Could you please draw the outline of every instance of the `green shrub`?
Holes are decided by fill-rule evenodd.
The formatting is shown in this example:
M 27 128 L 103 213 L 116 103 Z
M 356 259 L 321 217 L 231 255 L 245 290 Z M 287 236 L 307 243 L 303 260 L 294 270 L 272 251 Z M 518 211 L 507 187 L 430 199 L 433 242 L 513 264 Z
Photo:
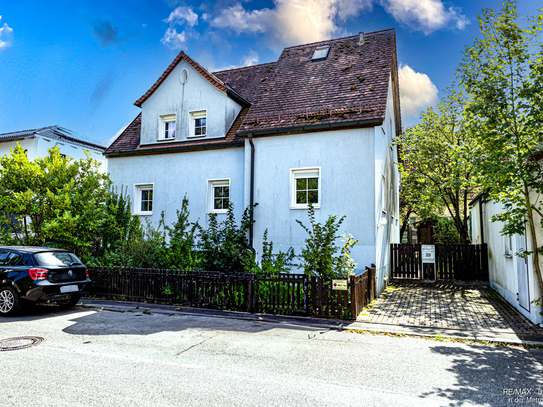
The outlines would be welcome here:
M 204 270 L 212 271 L 233 272 L 254 272 L 256 268 L 254 249 L 250 246 L 247 238 L 247 234 L 253 221 L 250 220 L 250 216 L 257 204 L 252 207 L 247 207 L 244 211 L 239 228 L 236 224 L 232 202 L 230 202 L 226 219 L 222 222 L 218 223 L 216 214 L 212 213 L 208 215 L 208 223 L 209 227 L 206 229 L 198 225 L 198 239 L 197 247 L 199 252 L 200 260 L 199 266 Z
M 310 227 L 306 227 L 300 220 L 295 221 L 308 233 L 309 237 L 305 241 L 305 246 L 299 256 L 301 263 L 300 268 L 303 268 L 305 274 L 312 276 L 326 277 L 330 278 L 335 277 L 346 277 L 356 269 L 356 264 L 350 257 L 350 252 L 352 248 L 358 241 L 353 239 L 351 235 L 344 240 L 344 244 L 341 249 L 336 245 L 336 240 L 341 237 L 336 234 L 347 215 L 345 215 L 338 219 L 337 215 L 329 215 L 327 221 L 323 224 L 315 222 L 315 215 L 313 206 L 310 203 L 308 212 Z

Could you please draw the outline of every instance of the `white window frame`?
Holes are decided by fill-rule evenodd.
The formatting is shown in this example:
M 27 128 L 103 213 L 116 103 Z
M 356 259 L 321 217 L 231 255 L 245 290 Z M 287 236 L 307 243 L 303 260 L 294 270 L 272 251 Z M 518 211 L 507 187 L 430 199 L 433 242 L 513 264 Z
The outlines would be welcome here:
M 504 253 L 506 257 L 510 258 L 513 256 L 512 237 L 514 236 L 509 236 L 505 235 L 503 236 L 504 240 Z
M 189 112 L 190 119 L 189 131 L 188 138 L 203 138 L 207 137 L 208 133 L 208 127 L 209 129 L 208 122 L 207 111 L 205 110 L 200 110 L 196 111 L 193 111 Z M 196 125 L 195 127 L 196 119 L 202 119 L 202 118 L 206 119 L 206 134 L 204 135 L 195 135 L 195 134 Z
M 133 192 L 134 200 L 134 207 L 133 214 L 138 215 L 145 216 L 152 215 L 153 212 L 152 207 L 150 211 L 144 211 L 141 209 L 142 201 L 142 191 L 152 191 L 152 197 L 151 201 L 153 207 L 155 202 L 154 196 L 155 196 L 154 183 L 142 183 L 140 184 L 134 184 L 134 194 Z
M 174 141 L 176 140 L 177 132 L 177 118 L 176 114 L 169 114 L 165 115 L 160 115 L 159 118 L 159 124 L 158 141 Z M 174 137 L 170 137 L 166 138 L 166 131 L 165 129 L 166 123 L 170 123 L 172 122 L 176 123 L 175 124 L 174 133 Z
M 214 204 L 214 194 L 215 188 L 220 187 L 225 187 L 225 186 L 229 188 L 229 192 L 228 199 L 231 203 L 231 182 L 230 178 L 225 178 L 223 179 L 215 179 L 207 180 L 207 213 L 211 213 L 224 214 L 228 213 L 228 209 L 215 209 Z
M 304 178 L 314 178 L 318 178 L 318 202 L 312 205 L 314 209 L 320 209 L 322 202 L 322 195 L 321 193 L 322 179 L 321 166 L 313 167 L 294 168 L 290 169 L 290 209 L 294 210 L 299 209 L 309 209 L 309 204 L 296 204 L 296 180 Z
M 326 46 L 322 46 L 316 47 L 312 57 L 312 61 L 317 61 L 326 60 L 329 53 L 330 47 L 329 45 L 324 45 Z

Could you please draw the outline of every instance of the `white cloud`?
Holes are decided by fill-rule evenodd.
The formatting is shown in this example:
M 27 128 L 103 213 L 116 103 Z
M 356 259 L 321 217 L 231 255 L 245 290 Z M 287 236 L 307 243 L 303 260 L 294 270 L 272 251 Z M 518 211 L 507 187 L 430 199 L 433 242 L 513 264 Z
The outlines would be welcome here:
M 261 10 L 257 10 L 249 11 L 245 10 L 241 4 L 237 3 L 235 5 L 222 10 L 220 14 L 211 21 L 211 25 L 218 28 L 229 28 L 239 34 L 243 32 L 254 33 L 258 33 L 266 31 L 267 26 L 272 22 L 275 13 L 272 9 L 265 8 Z
M 433 31 L 453 25 L 458 29 L 464 29 L 469 22 L 466 16 L 462 14 L 460 9 L 451 7 L 447 9 L 440 0 L 274 0 L 274 8 L 268 8 L 249 10 L 240 2 L 222 10 L 218 15 L 213 18 L 206 14 L 204 19 L 217 28 L 230 29 L 238 34 L 245 33 L 256 34 L 265 32 L 271 43 L 278 47 L 289 45 L 318 41 L 330 38 L 342 32 L 339 23 L 348 19 L 357 17 L 360 13 L 372 11 L 374 4 L 379 4 L 398 21 L 424 33 L 429 34 Z
M 259 54 L 255 51 L 251 50 L 248 55 L 243 56 L 241 60 L 241 62 L 244 67 L 251 66 L 259 63 Z
M 405 116 L 418 117 L 422 111 L 427 109 L 428 107 L 435 106 L 438 100 L 438 90 L 436 86 L 426 74 L 415 71 L 407 65 L 402 65 L 399 70 L 399 75 L 400 95 L 402 115 Z
M 185 23 L 190 27 L 192 27 L 198 24 L 198 15 L 192 11 L 192 7 L 178 7 L 173 11 L 172 11 L 167 19 L 163 20 L 164 22 L 169 23 L 171 27 L 175 25 L 181 25 Z
M 229 70 L 238 68 L 242 67 L 246 67 L 258 64 L 259 60 L 259 54 L 255 51 L 251 50 L 248 54 L 243 56 L 240 60 L 240 64 L 236 65 L 231 64 L 223 66 L 219 68 L 215 68 L 213 66 L 210 70 L 214 72 L 217 71 Z M 212 63 L 211 66 L 213 65 Z
M 14 30 L 10 27 L 9 27 L 7 23 L 4 23 L 0 28 L 0 50 L 4 49 L 10 46 L 11 44 L 9 40 L 13 31 Z M 0 14 L 0 19 L 1 21 L 2 17 Z
M 446 27 L 451 23 L 458 29 L 464 29 L 470 22 L 465 15 L 461 14 L 461 9 L 450 7 L 447 10 L 441 0 L 380 0 L 381 4 L 387 12 L 393 16 L 395 20 L 404 24 L 414 29 L 419 30 L 427 34 Z
M 179 34 L 175 28 L 169 27 L 164 36 L 161 40 L 161 43 L 168 46 L 171 49 L 182 49 L 186 44 L 186 35 L 184 30 Z

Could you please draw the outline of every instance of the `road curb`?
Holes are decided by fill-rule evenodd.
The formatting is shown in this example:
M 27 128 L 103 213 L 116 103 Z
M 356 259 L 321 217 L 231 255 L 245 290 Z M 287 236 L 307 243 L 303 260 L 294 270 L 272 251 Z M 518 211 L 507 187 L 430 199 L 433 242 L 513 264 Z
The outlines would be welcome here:
M 132 312 L 138 307 L 142 312 L 146 310 L 151 313 L 172 315 L 172 314 L 213 318 L 228 318 L 233 319 L 302 327 L 309 329 L 326 329 L 347 331 L 352 330 L 380 333 L 434 338 L 437 337 L 464 340 L 485 341 L 517 345 L 543 345 L 543 337 L 539 336 L 521 335 L 489 331 L 476 331 L 412 326 L 404 325 L 379 324 L 357 321 L 350 321 L 320 318 L 240 312 L 241 311 L 219 310 L 171 305 L 135 302 L 106 300 L 89 298 L 83 298 L 79 304 L 96 309 L 117 312 Z

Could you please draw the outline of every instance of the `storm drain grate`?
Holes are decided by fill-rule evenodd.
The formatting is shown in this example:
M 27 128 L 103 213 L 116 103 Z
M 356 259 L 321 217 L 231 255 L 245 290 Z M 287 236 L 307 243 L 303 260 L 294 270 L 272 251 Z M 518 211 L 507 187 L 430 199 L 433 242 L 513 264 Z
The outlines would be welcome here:
M 0 340 L 0 351 L 9 351 L 23 349 L 38 345 L 46 339 L 39 337 L 27 336 L 21 337 L 11 338 Z

